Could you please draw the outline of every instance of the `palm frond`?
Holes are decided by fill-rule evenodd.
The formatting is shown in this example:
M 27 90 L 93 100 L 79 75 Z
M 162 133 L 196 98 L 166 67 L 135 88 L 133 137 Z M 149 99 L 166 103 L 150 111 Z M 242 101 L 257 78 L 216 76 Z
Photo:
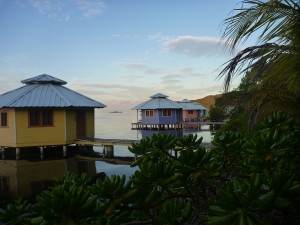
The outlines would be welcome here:
M 224 23 L 226 27 L 222 38 L 226 40 L 227 45 L 233 50 L 238 44 L 244 42 L 255 32 L 261 29 L 261 34 L 259 35 L 258 42 L 260 44 L 272 41 L 282 45 L 288 45 L 294 38 L 298 30 L 300 22 L 300 7 L 299 3 L 292 0 L 273 0 L 265 2 L 257 0 L 246 0 L 241 2 L 241 9 L 235 9 L 238 13 L 226 19 Z
M 276 44 L 272 43 L 268 43 L 261 45 L 257 46 L 253 46 L 246 48 L 238 53 L 235 57 L 223 64 L 226 65 L 223 70 L 219 73 L 218 78 L 225 76 L 223 85 L 226 93 L 229 90 L 231 82 L 235 76 L 240 74 L 244 74 L 254 69 L 261 72 L 256 74 L 263 74 L 262 72 L 268 70 L 267 65 L 271 65 L 271 62 L 275 60 L 278 56 L 290 50 L 290 48 L 286 46 L 280 46 Z

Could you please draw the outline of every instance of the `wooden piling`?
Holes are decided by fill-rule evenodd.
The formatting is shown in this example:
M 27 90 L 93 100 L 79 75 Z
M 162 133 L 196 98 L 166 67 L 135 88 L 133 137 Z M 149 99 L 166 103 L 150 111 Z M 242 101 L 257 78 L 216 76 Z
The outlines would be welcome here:
M 114 146 L 112 145 L 104 145 L 103 148 L 103 155 L 108 158 L 113 158 L 114 156 Z

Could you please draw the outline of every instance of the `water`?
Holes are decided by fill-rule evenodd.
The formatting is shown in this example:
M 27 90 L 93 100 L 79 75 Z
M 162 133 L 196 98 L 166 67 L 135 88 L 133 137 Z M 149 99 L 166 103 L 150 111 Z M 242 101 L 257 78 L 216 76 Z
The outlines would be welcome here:
M 131 124 L 137 121 L 136 111 L 124 111 L 121 113 L 111 113 L 106 109 L 96 110 L 95 117 L 95 137 L 100 138 L 127 139 L 139 140 L 144 137 L 150 136 L 154 133 L 158 133 L 163 131 L 150 131 L 131 130 Z M 127 165 L 114 165 L 99 161 L 95 163 L 97 172 L 105 172 L 108 176 L 113 174 L 120 175 L 124 174 L 128 177 L 137 169 L 131 167 Z M 203 142 L 210 142 L 212 137 L 211 131 L 208 130 L 208 126 L 206 126 L 204 131 L 194 130 L 174 130 L 164 131 L 165 132 L 175 134 L 181 131 L 181 135 L 192 133 L 192 134 L 196 134 L 200 137 L 203 136 Z M 120 146 L 114 146 L 114 156 L 134 156 L 128 149 L 128 147 Z M 94 151 L 102 152 L 102 147 L 94 147 Z
M 21 197 L 27 198 L 28 197 L 34 196 L 39 193 L 52 183 L 55 178 L 62 176 L 67 172 L 76 173 L 86 172 L 91 176 L 95 176 L 96 173 L 105 172 L 106 176 L 117 175 L 121 175 L 125 174 L 127 178 L 138 168 L 132 168 L 128 165 L 114 165 L 99 161 L 82 160 L 78 160 L 73 157 L 50 159 L 52 160 L 46 159 L 46 155 L 51 152 L 52 155 L 54 151 L 45 149 L 44 152 L 45 160 L 41 160 L 37 159 L 32 161 L 24 160 L 9 160 L 7 158 L 0 160 L 0 204 L 1 202 L 1 194 L 10 198 L 15 199 Z M 95 137 L 99 138 L 118 139 L 124 139 L 139 140 L 144 137 L 153 135 L 153 131 L 140 131 L 131 129 L 131 123 L 137 122 L 136 112 L 128 110 L 121 113 L 111 113 L 106 109 L 99 110 L 96 110 L 95 117 Z M 210 131 L 203 131 L 169 130 L 164 132 L 180 135 L 190 133 L 195 133 L 200 136 L 203 136 L 203 142 L 211 142 L 211 135 Z M 134 156 L 128 149 L 128 147 L 114 146 L 114 156 Z M 94 147 L 95 151 L 101 152 L 103 151 L 102 147 Z M 62 154 L 62 146 L 60 150 L 55 153 Z M 154 131 L 154 133 L 158 133 L 160 131 Z M 39 150 L 35 153 L 39 154 Z M 3 157 L 4 153 L 0 156 Z

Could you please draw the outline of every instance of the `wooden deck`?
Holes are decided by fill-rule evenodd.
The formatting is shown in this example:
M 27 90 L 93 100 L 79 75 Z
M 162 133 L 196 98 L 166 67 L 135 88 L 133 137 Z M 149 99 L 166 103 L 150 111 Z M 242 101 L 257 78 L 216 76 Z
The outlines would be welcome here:
M 179 129 L 183 129 L 190 126 L 197 126 L 197 129 L 201 130 L 201 126 L 204 125 L 210 125 L 214 126 L 217 125 L 221 125 L 225 124 L 225 122 L 221 122 L 203 121 L 186 121 L 175 124 L 144 124 L 140 122 L 130 124 L 132 125 L 132 130 L 166 130 Z
M 75 144 L 80 145 L 86 145 L 105 146 L 132 146 L 133 143 L 138 143 L 139 141 L 140 140 L 122 139 L 110 139 L 92 138 L 81 138 L 75 140 Z M 201 143 L 201 146 L 209 148 L 213 147 L 214 146 L 210 143 Z
M 75 140 L 75 144 L 82 145 L 87 145 L 106 146 L 110 145 L 123 146 L 130 146 L 134 143 L 137 143 L 138 141 L 139 140 L 121 139 L 110 139 L 92 138 L 79 138 Z

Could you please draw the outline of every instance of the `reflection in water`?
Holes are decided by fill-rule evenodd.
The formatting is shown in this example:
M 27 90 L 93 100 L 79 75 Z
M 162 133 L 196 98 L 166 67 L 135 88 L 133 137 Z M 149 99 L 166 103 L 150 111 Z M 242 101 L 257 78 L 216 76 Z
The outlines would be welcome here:
M 120 176 L 125 175 L 127 179 L 128 178 L 139 168 L 137 167 L 133 167 L 133 168 L 128 165 L 121 165 L 109 164 L 105 162 L 97 161 L 96 162 L 96 169 L 97 173 L 102 172 L 103 172 L 108 176 L 110 177 L 112 175 L 118 175 Z
M 109 176 L 114 174 L 119 175 L 125 174 L 128 178 L 136 169 L 126 165 L 114 165 L 99 161 L 77 160 L 71 150 L 68 150 L 68 157 L 62 159 L 63 154 L 62 149 L 58 151 L 52 151 L 53 149 L 44 148 L 43 160 L 41 160 L 39 149 L 29 149 L 25 151 L 21 151 L 21 160 L 16 160 L 15 152 L 8 149 L 5 153 L 0 153 L 0 201 L 4 199 L 15 199 L 19 197 L 28 198 L 32 197 L 39 193 L 46 188 L 52 185 L 54 179 L 63 175 L 67 172 L 78 174 L 85 172 L 93 178 L 97 173 L 104 172 Z M 203 142 L 210 142 L 212 135 L 211 131 L 187 130 L 181 130 L 183 129 L 158 131 L 148 130 L 138 131 L 130 129 L 130 125 L 134 120 L 130 114 L 120 113 L 122 114 L 107 114 L 107 116 L 96 117 L 95 132 L 97 138 L 112 138 L 139 139 L 150 136 L 154 134 L 163 132 L 179 136 L 191 133 L 196 134 L 200 137 L 203 136 Z M 115 146 L 115 156 L 134 156 L 129 152 L 127 147 L 121 146 Z M 103 152 L 101 147 L 94 147 L 95 151 Z M 30 156 L 31 160 L 23 160 L 29 158 Z
M 86 173 L 93 177 L 96 175 L 96 167 L 94 161 L 81 161 L 74 158 L 67 158 L 69 159 L 48 160 L 42 161 L 14 160 L 0 160 L 0 199 L 7 199 L 5 200 L 20 198 L 18 197 L 27 198 L 34 197 L 42 191 L 53 184 L 55 178 L 62 176 L 67 172 L 76 173 L 74 174 Z
M 183 130 L 181 129 L 174 129 L 172 130 L 142 130 L 140 131 L 142 136 L 142 138 L 150 137 L 155 134 L 159 134 L 161 133 L 173 135 L 177 137 L 179 137 L 183 135 Z

